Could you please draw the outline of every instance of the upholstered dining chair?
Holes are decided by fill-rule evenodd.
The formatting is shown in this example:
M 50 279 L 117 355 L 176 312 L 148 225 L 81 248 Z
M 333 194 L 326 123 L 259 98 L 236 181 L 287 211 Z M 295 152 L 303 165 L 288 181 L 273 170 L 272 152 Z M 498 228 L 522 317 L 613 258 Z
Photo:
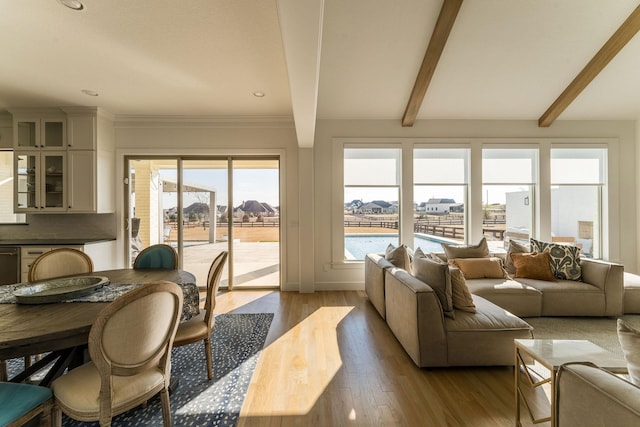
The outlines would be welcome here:
M 201 311 L 199 315 L 187 321 L 180 323 L 178 329 L 174 343 L 174 347 L 190 344 L 200 341 L 204 341 L 204 345 L 207 368 L 207 375 L 209 380 L 213 379 L 213 374 L 211 348 L 211 334 L 213 330 L 215 321 L 213 313 L 216 302 L 216 297 L 223 268 L 228 255 L 228 251 L 222 251 L 213 261 L 208 272 L 206 300 L 204 310 Z
M 136 269 L 154 268 L 167 269 L 173 269 L 177 268 L 178 262 L 178 256 L 173 247 L 165 244 L 155 244 L 143 249 L 135 258 L 133 268 Z
M 181 288 L 173 282 L 161 281 L 146 284 L 119 297 L 100 312 L 90 331 L 88 345 L 91 361 L 56 379 L 51 386 L 55 400 L 53 415 L 54 426 L 61 426 L 61 412 L 78 421 L 99 421 L 100 426 L 110 426 L 112 417 L 140 405 L 159 393 L 161 398 L 164 426 L 171 426 L 171 416 L 168 389 L 170 377 L 170 362 L 172 346 L 182 310 L 183 296 Z
M 52 391 L 45 387 L 28 384 L 4 382 L 0 382 L 0 426 L 11 427 L 15 427 L 22 426 L 27 424 L 32 425 L 36 418 L 40 416 L 39 426 L 43 427 L 52 425 L 51 413 L 53 405 Z
M 44 253 L 34 260 L 29 270 L 28 279 L 30 282 L 75 274 L 86 273 L 91 273 L 93 270 L 93 263 L 89 255 L 79 250 L 71 248 L 58 248 Z

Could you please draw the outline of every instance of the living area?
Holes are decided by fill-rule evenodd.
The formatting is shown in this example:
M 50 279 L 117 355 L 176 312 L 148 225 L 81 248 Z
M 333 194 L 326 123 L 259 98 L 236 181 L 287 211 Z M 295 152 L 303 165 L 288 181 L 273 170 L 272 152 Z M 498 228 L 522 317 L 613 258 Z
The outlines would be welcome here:
M 511 240 L 506 253 L 491 253 L 484 237 L 477 245 L 442 244 L 443 253 L 424 253 L 419 247 L 414 251 L 403 245 L 396 247 L 390 244 L 384 254 L 367 253 L 365 260 L 365 284 L 368 298 L 415 364 L 420 367 L 483 366 L 515 366 L 516 423 L 520 426 L 521 407 L 526 408 L 532 422 L 549 422 L 553 425 L 598 425 L 597 419 L 616 425 L 635 425 L 640 414 L 637 401 L 640 394 L 638 374 L 638 345 L 640 334 L 629 322 L 639 322 L 638 308 L 628 303 L 625 312 L 623 267 L 619 264 L 580 258 L 578 247 L 538 241 L 532 237 L 527 245 Z M 586 395 L 593 399 L 588 405 L 580 401 Z M 591 366 L 579 366 L 576 373 L 573 365 L 588 362 Z M 547 383 L 546 397 L 540 388 Z M 600 341 L 607 349 L 601 347 L 591 341 Z M 551 321 L 538 322 L 542 315 Z M 588 317 L 605 318 L 595 322 Z

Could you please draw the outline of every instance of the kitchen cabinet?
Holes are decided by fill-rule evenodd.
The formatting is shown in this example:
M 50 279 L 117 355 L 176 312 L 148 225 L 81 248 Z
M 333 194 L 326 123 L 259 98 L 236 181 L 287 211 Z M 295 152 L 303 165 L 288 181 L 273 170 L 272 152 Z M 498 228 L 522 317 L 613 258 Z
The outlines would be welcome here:
M 18 213 L 27 212 L 63 212 L 67 210 L 66 191 L 66 172 L 67 168 L 66 153 L 62 152 L 41 152 L 34 150 L 32 151 L 16 151 L 14 158 L 14 169 L 15 173 L 14 186 L 14 211 Z
M 105 112 L 95 107 L 66 107 L 62 109 L 22 109 L 12 110 L 13 118 L 13 136 L 16 158 L 14 186 L 15 191 L 14 212 L 45 213 L 55 212 L 80 213 L 110 213 L 115 211 L 115 151 L 113 119 Z
M 14 138 L 14 150 L 28 149 L 64 150 L 67 148 L 66 139 L 66 120 L 64 116 L 42 117 L 15 115 L 14 120 L 13 136 Z

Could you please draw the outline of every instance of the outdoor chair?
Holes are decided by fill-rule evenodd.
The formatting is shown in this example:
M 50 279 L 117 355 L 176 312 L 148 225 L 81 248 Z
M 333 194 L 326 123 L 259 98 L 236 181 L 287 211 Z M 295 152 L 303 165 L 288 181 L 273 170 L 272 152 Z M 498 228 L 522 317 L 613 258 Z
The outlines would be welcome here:
M 210 381 L 213 377 L 212 359 L 211 348 L 211 336 L 215 322 L 213 312 L 216 302 L 216 297 L 223 268 L 228 255 L 228 251 L 222 251 L 213 261 L 210 267 L 207 280 L 207 292 L 204 310 L 197 316 L 185 322 L 180 323 L 174 342 L 174 347 L 190 344 L 203 340 L 206 358 L 207 370 L 207 376 Z
M 30 267 L 28 275 L 29 282 L 83 273 L 89 273 L 93 271 L 93 263 L 89 255 L 79 250 L 71 248 L 57 248 L 43 254 L 36 258 Z
M 52 425 L 51 413 L 53 405 L 52 392 L 49 388 L 34 385 L 18 383 L 0 382 L 0 426 L 13 427 L 23 426 L 27 423 L 34 425 L 31 421 L 40 415 L 40 421 L 39 425 L 43 427 Z
M 99 421 L 100 426 L 110 426 L 112 417 L 129 410 L 160 394 L 164 426 L 172 426 L 168 388 L 170 379 L 170 367 L 171 349 L 181 314 L 183 302 L 183 294 L 181 288 L 173 282 L 161 281 L 146 284 L 118 298 L 101 311 L 90 330 L 88 345 L 91 361 L 56 379 L 51 386 L 55 399 L 53 417 L 55 426 L 61 426 L 61 412 L 78 421 Z
M 175 250 L 171 246 L 164 244 L 155 244 L 143 249 L 134 260 L 133 269 L 151 269 L 155 268 L 164 269 L 175 269 L 178 265 L 178 256 Z

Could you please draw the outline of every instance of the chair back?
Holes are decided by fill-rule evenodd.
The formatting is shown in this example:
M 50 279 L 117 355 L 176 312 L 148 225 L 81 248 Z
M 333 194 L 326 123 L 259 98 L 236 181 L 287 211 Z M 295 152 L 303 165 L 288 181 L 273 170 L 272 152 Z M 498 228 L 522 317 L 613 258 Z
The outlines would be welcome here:
M 155 268 L 162 269 L 173 269 L 177 268 L 178 262 L 177 252 L 171 246 L 164 244 L 154 244 L 142 250 L 135 259 L 133 267 L 135 269 L 151 269 Z
M 213 312 L 216 302 L 216 295 L 218 290 L 223 268 L 228 256 L 228 251 L 222 251 L 212 262 L 208 273 L 207 284 L 207 292 L 204 310 L 205 310 L 205 322 L 209 328 L 210 331 L 213 326 L 214 320 Z
M 183 303 L 183 293 L 181 288 L 173 282 L 160 281 L 146 284 L 118 298 L 101 311 L 91 328 L 88 345 L 91 358 L 101 375 L 103 388 L 111 383 L 109 376 L 130 376 L 147 369 L 158 369 L 167 375 L 169 371 L 170 352 L 178 325 Z
M 28 277 L 29 282 L 77 274 L 93 272 L 93 263 L 90 257 L 85 253 L 79 250 L 71 248 L 57 248 L 43 254 L 36 258 L 30 267 Z

